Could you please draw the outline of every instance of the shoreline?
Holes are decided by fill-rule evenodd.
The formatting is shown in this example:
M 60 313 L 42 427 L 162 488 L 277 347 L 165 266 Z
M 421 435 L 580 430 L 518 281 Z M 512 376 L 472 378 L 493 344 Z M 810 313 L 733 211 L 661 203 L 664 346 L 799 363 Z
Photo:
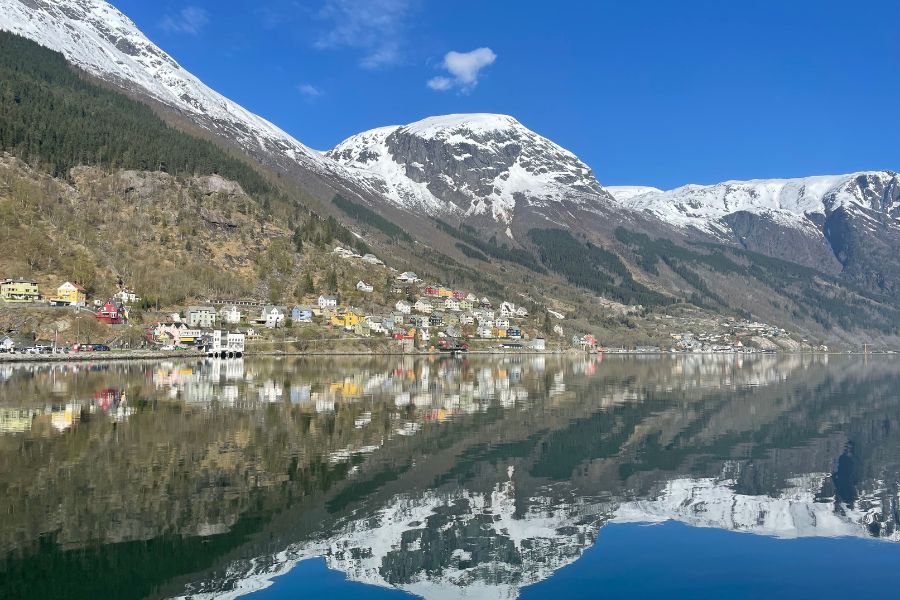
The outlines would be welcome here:
M 568 349 L 538 351 L 528 350 L 499 350 L 474 350 L 459 354 L 423 351 L 407 352 L 359 351 L 324 351 L 320 352 L 298 351 L 267 351 L 245 352 L 241 358 L 266 357 L 334 357 L 349 356 L 384 357 L 407 356 L 417 357 L 430 356 L 459 356 L 466 355 L 489 356 L 586 356 L 599 355 L 607 357 L 622 356 L 749 356 L 775 355 L 846 356 L 891 356 L 893 352 L 871 352 L 867 353 L 855 351 L 837 352 L 814 352 L 810 351 L 778 352 L 644 352 L 628 351 L 592 353 Z M 0 364 L 35 363 L 67 363 L 160 360 L 182 358 L 207 358 L 206 352 L 196 351 L 169 351 L 165 352 L 144 350 L 130 351 L 119 351 L 40 355 L 18 354 L 0 354 Z M 213 359 L 209 360 L 235 360 L 233 359 Z

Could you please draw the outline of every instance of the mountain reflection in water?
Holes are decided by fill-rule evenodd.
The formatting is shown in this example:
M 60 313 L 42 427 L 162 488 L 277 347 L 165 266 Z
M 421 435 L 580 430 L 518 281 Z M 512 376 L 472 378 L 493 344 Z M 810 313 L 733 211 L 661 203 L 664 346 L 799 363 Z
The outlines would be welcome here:
M 695 356 L 582 357 L 270 359 L 49 365 L 0 365 L 0 549 L 0 597 L 235 597 L 263 588 L 304 559 L 319 557 L 354 581 L 400 589 L 427 597 L 516 597 L 521 589 L 578 560 L 606 524 L 676 520 L 689 525 L 755 533 L 776 538 L 851 536 L 895 542 L 900 539 L 897 483 L 900 479 L 900 361 L 890 357 L 764 356 L 752 357 Z

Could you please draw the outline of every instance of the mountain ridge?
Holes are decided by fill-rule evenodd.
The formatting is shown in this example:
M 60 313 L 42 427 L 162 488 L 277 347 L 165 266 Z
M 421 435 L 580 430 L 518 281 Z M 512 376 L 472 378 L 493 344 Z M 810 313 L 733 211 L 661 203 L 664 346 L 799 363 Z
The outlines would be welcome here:
M 526 128 L 512 116 L 485 113 L 444 115 L 356 134 L 326 152 L 312 150 L 275 126 L 214 92 L 153 44 L 126 16 L 103 0 L 0 0 L 0 28 L 18 33 L 63 54 L 72 65 L 160 111 L 174 113 L 174 128 L 214 139 L 270 179 L 278 189 L 289 187 L 282 225 L 293 230 L 303 209 L 339 220 L 375 250 L 393 254 L 401 266 L 459 283 L 475 281 L 513 295 L 531 292 L 536 285 L 554 291 L 553 304 L 584 316 L 584 325 L 621 318 L 609 312 L 609 301 L 635 305 L 634 311 L 654 310 L 684 302 L 716 313 L 755 317 L 802 329 L 808 337 L 853 339 L 855 329 L 896 336 L 900 328 L 896 299 L 900 291 L 900 268 L 892 257 L 900 241 L 896 173 L 838 181 L 843 187 L 828 195 L 830 177 L 808 178 L 810 185 L 780 184 L 793 190 L 792 203 L 771 202 L 772 195 L 742 188 L 737 182 L 680 188 L 682 211 L 669 200 L 673 193 L 636 186 L 603 188 L 590 167 L 558 144 Z M 385 233 L 368 215 L 374 214 L 407 234 L 403 239 Z M 727 203 L 716 205 L 718 190 L 730 189 Z M 802 215 L 783 207 L 808 208 Z
M 389 201 L 400 207 L 421 207 L 435 215 L 455 214 L 463 218 L 483 216 L 508 226 L 521 203 L 540 210 L 553 203 L 571 203 L 579 209 L 602 210 L 613 200 L 595 178 L 591 169 L 568 150 L 527 128 L 512 116 L 487 113 L 435 115 L 409 124 L 375 128 L 349 137 L 325 155 L 380 186 L 379 192 Z

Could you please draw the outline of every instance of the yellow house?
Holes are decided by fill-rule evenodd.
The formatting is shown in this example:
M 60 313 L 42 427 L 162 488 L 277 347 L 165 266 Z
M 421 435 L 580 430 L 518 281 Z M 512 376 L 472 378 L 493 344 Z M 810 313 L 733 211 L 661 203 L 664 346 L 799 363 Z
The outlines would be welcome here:
M 7 279 L 0 282 L 0 297 L 3 301 L 13 303 L 36 302 L 40 300 L 40 295 L 38 285 L 35 281 L 22 279 Z
M 57 288 L 57 294 L 55 301 L 68 304 L 72 306 L 85 306 L 87 298 L 85 289 L 76 283 L 66 282 Z
M 450 289 L 446 288 L 442 286 L 438 290 L 438 296 L 444 298 L 453 296 L 453 291 Z
M 498 338 L 506 338 L 507 336 L 507 330 L 502 328 L 494 328 L 492 332 L 493 337 Z
M 348 311 L 344 313 L 332 316 L 331 320 L 331 324 L 335 326 L 343 327 L 346 329 L 350 329 L 354 327 L 362 321 L 362 317 L 352 311 Z
M 331 393 L 334 395 L 340 394 L 343 398 L 350 398 L 362 396 L 362 388 L 359 384 L 352 381 L 345 381 L 338 383 L 332 383 L 329 388 Z

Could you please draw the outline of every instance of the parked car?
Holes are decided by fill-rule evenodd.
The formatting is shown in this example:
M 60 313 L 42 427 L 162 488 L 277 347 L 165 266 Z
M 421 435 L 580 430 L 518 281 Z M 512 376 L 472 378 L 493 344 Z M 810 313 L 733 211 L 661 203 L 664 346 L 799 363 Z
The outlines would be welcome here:
M 175 346 L 171 344 L 166 344 L 168 345 L 164 345 L 159 349 L 162 351 L 172 351 L 177 350 Z
M 97 345 L 93 345 L 93 350 L 97 352 L 107 352 L 111 350 L 109 346 L 104 344 L 95 344 Z

